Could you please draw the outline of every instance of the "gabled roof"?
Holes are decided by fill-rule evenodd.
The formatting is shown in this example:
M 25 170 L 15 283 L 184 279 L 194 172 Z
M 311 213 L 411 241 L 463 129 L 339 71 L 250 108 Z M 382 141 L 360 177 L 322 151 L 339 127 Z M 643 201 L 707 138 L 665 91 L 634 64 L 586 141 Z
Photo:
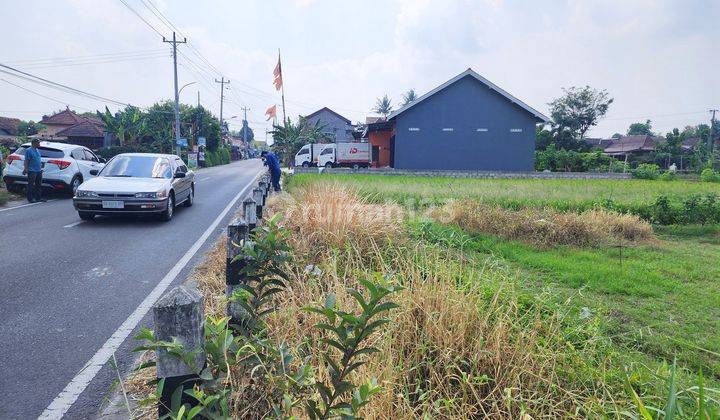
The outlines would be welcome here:
M 10 135 L 18 135 L 18 127 L 21 120 L 13 118 L 4 117 L 0 117 L 0 130 L 6 131 Z
M 604 152 L 609 154 L 618 153 L 623 153 L 643 151 L 651 151 L 655 149 L 655 144 L 660 142 L 662 138 L 648 135 L 633 135 L 631 136 L 625 136 L 615 139 L 604 149 Z
M 439 86 L 418 98 L 414 101 L 395 111 L 388 116 L 388 120 L 392 119 L 415 106 L 430 97 L 465 77 L 469 76 L 484 84 L 504 97 L 513 103 L 517 105 L 534 116 L 542 122 L 549 122 L 549 118 L 505 91 L 480 75 L 469 67 L 467 70 L 463 72 Z
M 68 108 L 67 109 L 57 113 L 50 116 L 44 116 L 40 123 L 45 124 L 68 125 L 72 125 L 77 124 L 84 121 L 84 119 Z
M 351 124 L 351 121 L 345 117 L 332 110 L 327 107 L 324 107 L 304 117 L 307 119 L 309 119 L 324 111 L 327 111 L 332 114 L 338 117 L 344 121 L 348 124 Z
M 105 127 L 105 124 L 102 120 L 95 116 L 82 116 L 67 108 L 66 109 L 51 116 L 44 116 L 40 123 L 44 124 L 59 125 L 74 125 L 88 121 L 94 124 Z
M 91 137 L 96 138 L 104 136 L 104 132 L 102 127 L 95 123 L 89 120 L 84 121 L 62 130 L 56 133 L 56 136 L 73 137 Z

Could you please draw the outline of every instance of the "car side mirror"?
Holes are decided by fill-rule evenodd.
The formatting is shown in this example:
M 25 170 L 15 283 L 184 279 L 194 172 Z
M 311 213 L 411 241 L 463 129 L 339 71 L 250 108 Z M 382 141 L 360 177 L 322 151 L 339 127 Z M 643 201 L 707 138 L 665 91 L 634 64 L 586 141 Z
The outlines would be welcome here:
M 107 160 L 104 158 L 98 158 L 99 162 L 99 163 L 103 163 L 103 164 L 107 163 Z
M 97 176 L 99 172 L 98 170 L 94 169 L 89 171 L 90 175 L 95 176 Z
M 174 178 L 185 178 L 186 176 L 186 174 L 182 172 L 176 172 L 174 176 Z

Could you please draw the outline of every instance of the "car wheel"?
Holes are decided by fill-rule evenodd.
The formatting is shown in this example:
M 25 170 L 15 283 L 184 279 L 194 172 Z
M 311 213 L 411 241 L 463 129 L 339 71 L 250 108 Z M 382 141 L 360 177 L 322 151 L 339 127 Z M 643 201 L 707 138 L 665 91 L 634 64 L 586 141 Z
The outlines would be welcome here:
M 307 168 L 310 166 L 309 162 L 303 162 L 302 167 Z
M 185 207 L 190 207 L 193 205 L 194 201 L 194 185 L 192 185 L 191 188 L 191 190 L 188 197 L 184 203 Z
M 91 221 L 94 220 L 95 215 L 94 213 L 84 212 L 78 212 L 78 214 L 81 220 L 87 221 Z
M 82 179 L 78 176 L 77 176 L 72 179 L 70 186 L 70 191 L 73 197 L 75 194 L 78 188 L 82 183 Z
M 352 168 L 354 169 L 352 170 L 357 170 L 361 167 L 360 166 L 359 164 L 353 164 Z
M 327 168 L 331 168 L 333 167 L 333 163 L 331 162 L 327 162 L 324 166 Z
M 170 193 L 169 197 L 168 198 L 167 206 L 166 210 L 162 213 L 161 218 L 164 221 L 169 221 L 172 219 L 174 212 L 175 201 L 174 194 Z

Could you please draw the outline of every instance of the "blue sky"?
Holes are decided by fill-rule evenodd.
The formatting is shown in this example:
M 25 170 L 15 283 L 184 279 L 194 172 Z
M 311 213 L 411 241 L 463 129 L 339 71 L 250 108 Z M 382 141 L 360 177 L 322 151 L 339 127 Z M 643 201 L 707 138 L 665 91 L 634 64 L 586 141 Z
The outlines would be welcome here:
M 251 108 L 248 117 L 259 138 L 265 137 L 265 108 L 281 101 L 271 82 L 278 48 L 282 49 L 288 115 L 294 117 L 327 106 L 355 121 L 365 120 L 377 97 L 387 92 L 396 104 L 409 87 L 422 94 L 469 67 L 542 112 L 547 112 L 547 103 L 561 94 L 561 88 L 581 84 L 608 90 L 615 101 L 607 117 L 589 134 L 602 137 L 626 130 L 629 123 L 650 118 L 658 132 L 709 120 L 707 108 L 720 106 L 720 54 L 720 1 L 612 0 L 576 1 L 464 0 L 393 0 L 381 1 L 281 0 L 247 1 L 124 0 L 162 34 L 172 33 L 151 10 L 153 5 L 187 36 L 211 67 L 188 46 L 180 45 L 180 83 L 197 82 L 182 92 L 181 101 L 195 103 L 199 89 L 202 104 L 219 113 L 219 86 L 212 81 L 222 75 L 231 79 L 224 117 L 240 116 L 243 105 Z M 167 44 L 119 0 L 3 1 L 3 32 L 8 39 L 0 53 L 0 63 L 12 64 L 31 73 L 113 99 L 144 106 L 172 95 L 172 65 Z M 55 91 L 4 75 L 0 77 L 53 99 L 40 97 L 0 80 L 0 115 L 34 120 L 67 104 L 82 111 L 103 106 L 100 102 Z M 42 62 L 30 60 L 94 55 L 85 62 Z M 103 61 L 98 54 L 132 53 L 133 61 Z

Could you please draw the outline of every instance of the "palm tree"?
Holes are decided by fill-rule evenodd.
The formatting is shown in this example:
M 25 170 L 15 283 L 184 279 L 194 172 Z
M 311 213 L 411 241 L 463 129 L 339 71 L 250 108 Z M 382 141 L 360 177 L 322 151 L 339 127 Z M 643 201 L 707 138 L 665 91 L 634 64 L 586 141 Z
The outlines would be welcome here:
M 403 101 L 402 105 L 403 107 L 416 100 L 417 96 L 414 90 L 415 89 L 410 89 L 405 93 L 403 95 Z
M 386 117 L 394 110 L 392 106 L 391 101 L 386 93 L 382 98 L 377 98 L 375 107 L 372 110 L 377 113 L 382 115 Z
M 322 127 L 318 123 L 314 124 L 309 124 L 304 118 L 299 117 L 297 123 L 294 124 L 289 117 L 284 125 L 273 125 L 273 129 L 270 133 L 273 137 L 273 144 L 271 147 L 274 153 L 278 154 L 284 164 L 289 166 L 292 162 L 293 157 L 302 146 L 306 143 L 314 143 L 321 142 L 329 139 L 328 134 L 322 131 Z

